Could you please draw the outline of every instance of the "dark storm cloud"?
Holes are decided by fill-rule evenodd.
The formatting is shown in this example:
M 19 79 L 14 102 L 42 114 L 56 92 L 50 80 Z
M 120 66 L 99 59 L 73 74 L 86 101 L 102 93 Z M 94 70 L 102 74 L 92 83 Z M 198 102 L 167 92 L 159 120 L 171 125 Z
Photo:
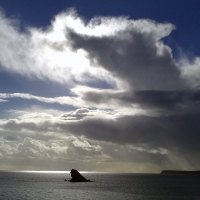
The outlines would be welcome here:
M 131 96 L 129 100 L 132 102 L 137 102 L 141 107 L 152 108 L 156 109 L 156 108 L 165 110 L 166 111 L 170 111 L 174 113 L 188 113 L 199 112 L 200 100 L 200 91 L 191 90 L 187 90 L 181 91 L 183 90 L 177 91 L 153 91 L 150 90 L 146 91 L 138 91 L 133 94 L 133 96 Z
M 76 33 L 72 31 L 68 33 L 71 38 L 71 42 L 75 50 L 76 49 L 84 49 L 88 54 L 91 60 L 95 64 L 100 65 L 110 72 L 115 76 L 119 77 L 128 82 L 129 86 L 136 89 L 173 89 L 182 88 L 184 84 L 180 78 L 180 73 L 172 56 L 170 48 L 164 44 L 161 40 L 155 39 L 153 33 L 144 33 L 137 30 L 125 30 L 127 31 L 122 31 L 115 35 L 100 37 L 81 35 Z
M 64 123 L 57 125 L 64 130 L 69 131 L 74 134 L 87 136 L 88 138 L 92 138 L 97 140 L 101 140 L 114 142 L 124 144 L 142 144 L 144 143 L 156 147 L 170 147 L 173 143 L 178 145 L 176 147 L 182 147 L 186 146 L 191 147 L 199 142 L 200 136 L 199 132 L 200 126 L 198 118 L 200 117 L 200 114 L 193 114 L 189 115 L 183 115 L 161 116 L 157 117 L 145 116 L 127 116 L 121 117 L 115 120 L 101 119 L 89 119 L 81 120 L 78 122 L 68 123 Z
M 160 113 L 161 114 L 167 114 L 163 112 L 183 113 L 187 113 L 199 112 L 200 95 L 200 91 L 198 90 L 173 90 L 169 91 L 163 90 L 164 91 L 152 90 L 141 90 L 139 91 L 114 92 L 108 91 L 101 92 L 99 91 L 92 91 L 84 93 L 83 98 L 86 101 L 98 104 L 104 103 L 106 102 L 111 103 L 115 101 L 117 103 L 121 105 L 127 105 L 134 104 L 144 109 L 150 109 Z
M 193 163 L 195 167 L 200 166 L 200 162 L 198 160 L 198 153 L 200 150 L 199 142 L 200 140 L 200 136 L 199 132 L 200 128 L 199 117 L 200 119 L 200 114 L 193 114 L 187 115 L 160 116 L 158 117 L 142 116 L 126 116 L 116 119 L 118 120 L 94 119 L 89 119 L 80 121 L 77 123 L 73 123 L 59 124 L 59 126 L 63 131 L 70 132 L 75 135 L 83 135 L 89 138 L 94 139 L 98 141 L 105 141 L 117 144 L 126 145 L 128 144 L 141 147 L 144 146 L 146 149 L 143 154 L 151 151 L 147 149 L 153 149 L 157 150 L 161 148 L 168 150 L 168 155 L 162 155 L 164 160 L 171 159 L 173 163 L 176 162 L 178 167 L 179 162 L 172 160 L 178 158 L 184 160 L 184 159 L 189 160 Z M 158 152 L 158 155 L 152 155 L 155 162 L 159 161 L 161 156 Z M 145 158 L 141 155 L 141 159 Z M 171 167 L 173 166 L 169 165 Z

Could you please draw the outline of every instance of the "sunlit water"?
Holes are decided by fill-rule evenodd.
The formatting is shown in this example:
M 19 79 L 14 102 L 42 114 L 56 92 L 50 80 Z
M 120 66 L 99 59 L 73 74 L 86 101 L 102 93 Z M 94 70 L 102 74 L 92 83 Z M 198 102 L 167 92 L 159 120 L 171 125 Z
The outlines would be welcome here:
M 75 200 L 79 199 L 84 200 L 97 200 L 101 199 L 106 200 L 200 200 L 200 176 L 188 175 L 158 175 L 124 174 L 111 174 L 89 173 L 83 174 L 89 179 L 93 180 L 95 182 L 78 183 L 64 182 L 64 178 L 70 178 L 69 174 L 57 173 L 37 173 L 31 172 L 27 173 L 7 172 L 0 172 L 0 200 L 67 200 L 65 199 Z

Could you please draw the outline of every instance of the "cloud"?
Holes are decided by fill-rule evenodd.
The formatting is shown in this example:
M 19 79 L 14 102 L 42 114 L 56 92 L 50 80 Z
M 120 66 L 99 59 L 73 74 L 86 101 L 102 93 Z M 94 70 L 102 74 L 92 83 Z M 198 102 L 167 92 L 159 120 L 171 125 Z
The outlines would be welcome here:
M 154 149 L 164 148 L 168 149 L 174 146 L 178 149 L 189 149 L 193 146 L 198 146 L 197 142 L 199 139 L 198 131 L 200 127 L 199 126 L 198 120 L 200 113 L 198 112 L 194 112 L 170 113 L 166 115 L 150 116 L 152 115 L 124 115 L 116 113 L 112 111 L 96 110 L 82 108 L 70 112 L 58 114 L 44 113 L 41 111 L 34 111 L 31 113 L 27 111 L 19 114 L 13 118 L 5 119 L 0 120 L 0 126 L 2 131 L 6 131 L 27 132 L 27 134 L 34 134 L 34 137 L 45 134 L 49 137 L 56 137 L 55 133 L 63 135 L 70 134 L 75 135 L 78 137 L 84 136 L 84 137 L 98 141 L 107 141 L 119 144 L 123 144 L 146 145 L 146 147 Z
M 55 16 L 50 25 L 44 28 L 30 27 L 26 27 L 22 31 L 17 21 L 6 17 L 1 11 L 0 16 L 1 53 L 0 58 L 1 68 L 11 72 L 17 73 L 30 78 L 36 78 L 44 80 L 48 80 L 71 86 L 78 84 L 88 85 L 91 82 L 101 81 L 105 82 L 112 87 L 116 86 L 121 87 L 126 83 L 130 87 L 136 89 L 154 89 L 158 90 L 167 89 L 180 89 L 185 85 L 180 75 L 182 69 L 173 57 L 172 49 L 161 40 L 168 36 L 175 27 L 169 23 L 159 23 L 152 20 L 145 19 L 141 20 L 134 20 L 127 17 L 95 17 L 87 21 L 77 14 L 75 10 L 71 9 L 61 13 Z
M 147 163 L 154 160 L 155 164 L 151 165 L 153 171 L 153 166 L 155 167 L 157 162 L 165 162 L 165 157 L 159 156 L 159 152 L 147 153 L 144 149 L 131 146 L 120 146 L 115 144 L 104 142 L 100 142 L 89 140 L 83 137 L 79 138 L 72 136 L 68 136 L 59 141 L 58 139 L 44 140 L 34 139 L 30 137 L 22 138 L 17 141 L 10 141 L 4 138 L 0 137 L 0 161 L 4 164 L 0 167 L 7 166 L 7 169 L 13 170 L 20 169 L 27 169 L 31 170 L 35 169 L 52 170 L 56 168 L 62 170 L 70 169 L 74 166 L 80 167 L 86 170 L 94 170 L 94 169 L 111 171 L 122 172 L 122 166 L 127 170 L 136 171 L 140 169 L 139 164 L 142 160 L 146 160 L 147 167 L 151 167 Z M 38 168 L 38 162 L 40 162 L 40 168 Z M 125 163 L 127 166 L 123 166 Z M 57 162 L 59 164 L 57 167 Z M 132 170 L 130 167 L 131 164 Z
M 8 101 L 4 99 L 0 99 L 0 103 L 5 102 L 6 102 Z
M 87 118 L 84 120 L 69 122 L 71 121 L 63 122 L 59 122 L 54 126 L 58 126 L 61 130 L 77 135 L 85 135 L 86 137 L 98 140 L 108 141 L 123 144 L 144 144 L 159 148 L 163 147 L 168 148 L 173 144 L 177 144 L 177 148 L 180 147 L 186 147 L 190 145 L 194 145 L 194 137 L 198 142 L 198 132 L 199 126 L 197 120 L 196 120 L 199 115 L 181 115 L 157 117 L 143 116 L 126 116 L 120 117 L 116 119 L 106 119 L 98 118 L 98 116 L 91 118 Z M 192 133 L 188 134 L 192 129 Z
M 82 19 L 77 19 L 70 11 L 65 13 L 65 18 L 64 20 L 62 14 L 58 15 L 55 21 L 52 21 L 52 24 L 44 29 L 31 27 L 25 27 L 23 32 L 20 28 L 19 25 L 16 21 L 6 17 L 1 11 L 0 16 L 0 33 L 1 51 L 0 60 L 1 68 L 11 72 L 17 73 L 30 78 L 34 78 L 56 82 L 63 84 L 72 85 L 77 82 L 86 83 L 95 80 L 107 80 L 109 83 L 112 82 L 112 77 L 103 69 L 91 69 L 88 58 L 86 57 L 85 52 L 81 50 L 75 51 L 71 50 L 68 39 L 65 38 L 65 33 L 68 25 L 62 21 L 65 20 L 67 22 L 71 20 L 75 23 Z
M 27 100 L 34 100 L 45 103 L 50 104 L 70 105 L 76 108 L 95 108 L 104 110 L 108 110 L 107 102 L 108 103 L 109 102 L 113 104 L 109 105 L 109 110 L 114 113 L 125 113 L 130 114 L 142 112 L 142 110 L 138 108 L 135 108 L 130 105 L 123 105 L 122 100 L 123 99 L 120 100 L 117 96 L 115 97 L 117 93 L 117 91 L 110 89 L 97 89 L 89 87 L 86 87 L 78 86 L 70 90 L 70 94 L 68 96 L 52 97 L 46 97 L 38 96 L 27 93 L 0 93 L 0 98 L 1 98 L 3 102 L 7 102 L 11 99 L 20 98 L 18 99 Z M 109 111 L 105 111 L 105 113 L 107 112 Z
M 199 113 L 199 109 L 198 109 L 200 101 L 199 96 L 199 90 L 190 90 L 149 90 L 127 91 L 105 91 L 95 90 L 86 92 L 82 95 L 82 99 L 89 103 L 90 102 L 97 105 L 103 104 L 106 102 L 109 104 L 114 104 L 120 106 L 125 106 L 130 108 L 135 106 L 135 114 L 142 113 L 142 112 L 151 115 L 168 115 L 174 113 L 174 114 L 187 113 Z
M 199 165 L 198 159 L 199 145 L 198 146 L 199 136 L 198 131 L 200 127 L 198 122 L 199 114 L 185 114 L 162 116 L 147 116 L 143 115 L 127 116 L 119 116 L 112 119 L 97 115 L 101 111 L 95 112 L 85 109 L 78 109 L 72 116 L 72 112 L 54 116 L 41 115 L 41 113 L 33 113 L 32 116 L 27 117 L 27 114 L 21 115 L 14 119 L 5 120 L 1 120 L 1 131 L 12 131 L 25 133 L 24 137 L 28 137 L 39 138 L 34 140 L 46 141 L 49 137 L 47 144 L 52 143 L 49 141 L 54 140 L 65 141 L 66 136 L 70 142 L 66 144 L 71 155 L 80 160 L 84 154 L 90 161 L 95 154 L 95 153 L 102 152 L 100 154 L 102 159 L 101 166 L 107 160 L 106 162 L 123 162 L 123 158 L 122 154 L 126 155 L 124 162 L 146 163 L 145 159 L 158 168 L 162 166 L 174 167 L 179 166 L 184 163 L 184 169 L 192 169 L 192 165 L 198 167 Z M 69 116 L 74 118 L 69 120 Z M 122 151 L 121 147 L 126 149 Z M 53 156 L 58 154 L 52 153 Z M 60 143 L 58 146 L 62 146 Z M 120 161 L 120 156 L 122 157 Z
M 135 20 L 125 17 L 97 17 L 87 20 L 77 14 L 75 10 L 71 9 L 56 15 L 48 27 L 28 27 L 20 28 L 20 22 L 9 18 L 0 12 L 0 40 L 1 44 L 0 65 L 1 70 L 5 70 L 10 73 L 17 73 L 29 78 L 55 82 L 66 86 L 69 92 L 66 96 L 46 97 L 27 93 L 0 93 L 0 100 L 6 107 L 11 99 L 33 100 L 45 103 L 49 105 L 54 104 L 68 105 L 72 106 L 71 111 L 65 112 L 32 107 L 25 110 L 12 109 L 7 111 L 6 117 L 0 117 L 0 161 L 9 167 L 13 164 L 19 168 L 24 166 L 28 168 L 37 167 L 38 162 L 42 162 L 41 166 L 55 166 L 60 163 L 59 169 L 64 168 L 67 160 L 68 167 L 79 166 L 83 169 L 114 170 L 118 171 L 122 168 L 128 170 L 140 170 L 142 165 L 144 170 L 158 170 L 162 168 L 179 167 L 185 169 L 199 168 L 200 164 L 198 160 L 199 144 L 199 125 L 198 120 L 200 116 L 199 108 L 200 94 L 198 89 L 199 85 L 199 58 L 195 57 L 191 61 L 186 57 L 181 57 L 178 61 L 174 58 L 172 49 L 163 41 L 176 27 L 169 23 L 159 23 L 149 19 Z
M 42 165 L 55 165 L 54 161 L 55 162 L 64 162 L 60 169 L 64 170 L 66 167 L 66 161 L 74 160 L 72 162 L 77 163 L 81 159 L 83 163 L 89 160 L 96 160 L 101 161 L 106 159 L 106 155 L 102 151 L 101 147 L 94 142 L 88 140 L 84 138 L 79 138 L 72 136 L 68 136 L 61 140 L 57 139 L 53 139 L 45 140 L 34 139 L 30 137 L 21 138 L 17 141 L 10 141 L 0 136 L 0 160 L 5 164 L 10 162 L 14 162 L 14 163 L 19 165 L 18 167 L 22 168 L 28 165 L 28 163 L 33 163 L 33 167 L 29 166 L 29 169 L 33 169 L 35 167 L 37 167 L 37 161 L 40 161 Z M 54 168 L 48 168 L 52 170 Z M 33 162 L 37 160 L 35 163 Z M 20 166 L 20 162 L 22 162 Z M 17 168 L 12 168 L 15 169 Z
M 70 91 L 73 96 L 51 97 L 44 97 L 33 95 L 26 93 L 0 93 L 0 97 L 2 100 L 2 102 L 6 102 L 13 98 L 19 98 L 27 100 L 35 100 L 46 103 L 51 104 L 71 105 L 80 109 L 73 112 L 62 117 L 74 119 L 83 117 L 88 113 L 90 108 L 101 108 L 103 112 L 103 110 L 107 109 L 109 105 L 110 112 L 117 114 L 123 113 L 130 114 L 137 114 L 142 113 L 157 114 L 166 115 L 172 113 L 195 113 L 199 112 L 200 94 L 199 90 L 171 90 L 166 91 L 148 90 L 128 91 L 124 91 L 105 89 L 95 89 L 87 87 L 77 87 Z
M 198 58 L 191 62 L 185 57 L 177 61 L 174 59 L 171 48 L 163 42 L 163 39 L 169 35 L 175 28 L 174 24 L 166 23 L 159 23 L 149 19 L 135 20 L 125 17 L 94 17 L 90 20 L 86 20 L 77 14 L 75 10 L 70 9 L 55 16 L 50 25 L 44 28 L 30 27 L 26 27 L 23 32 L 19 27 L 19 23 L 7 17 L 1 12 L 0 19 L 1 26 L 0 31 L 2 41 L 0 58 L 1 68 L 30 77 L 36 77 L 40 79 L 54 81 L 64 84 L 68 84 L 68 88 L 71 92 L 68 96 L 52 97 L 43 97 L 26 93 L 1 93 L 1 102 L 7 101 L 11 98 L 31 99 L 47 103 L 56 103 L 64 105 L 71 105 L 77 108 L 82 107 L 99 107 L 107 109 L 109 101 L 109 108 L 119 110 L 119 108 L 136 110 L 136 112 L 152 110 L 173 109 L 173 106 L 178 107 L 186 104 L 184 98 L 194 92 L 190 91 L 190 87 L 195 88 L 198 84 Z M 97 87 L 105 82 L 107 83 L 106 88 L 99 88 Z M 90 82 L 94 83 L 86 87 Z
M 18 98 L 28 100 L 34 100 L 46 103 L 50 103 L 51 104 L 55 103 L 63 105 L 72 105 L 76 107 L 79 106 L 81 106 L 83 103 L 81 99 L 75 96 L 70 96 L 52 97 L 46 97 L 38 96 L 27 93 L 0 93 L 0 97 L 3 101 L 7 101 L 12 98 Z
M 125 30 L 119 30 L 114 35 L 98 36 L 93 36 L 85 34 L 79 34 L 73 31 L 69 34 L 71 38 L 71 42 L 75 50 L 84 49 L 88 54 L 94 66 L 100 66 L 111 72 L 114 76 L 126 81 L 130 88 L 139 89 L 177 89 L 182 88 L 183 83 L 180 79 L 180 72 L 174 60 L 171 52 L 171 48 L 163 43 L 162 39 L 168 35 L 173 30 L 174 26 L 170 24 L 161 24 L 148 20 L 140 20 L 136 21 L 124 19 L 124 23 L 128 25 Z
M 179 64 L 181 72 L 181 75 L 190 86 L 194 88 L 198 88 L 199 90 L 200 82 L 199 76 L 200 74 L 200 57 L 195 57 L 192 59 L 190 59 L 185 56 L 184 56 L 180 59 Z
M 154 117 L 146 116 L 123 116 L 113 120 L 98 118 L 98 116 L 79 121 L 62 123 L 60 121 L 57 125 L 60 129 L 75 135 L 79 136 L 83 135 L 88 138 L 98 141 L 109 142 L 121 145 L 133 145 L 135 151 L 137 152 L 135 156 L 132 160 L 136 160 L 137 155 L 144 163 L 148 156 L 152 163 L 156 163 L 159 167 L 159 161 L 163 160 L 164 164 L 163 167 L 177 168 L 176 167 L 188 169 L 198 168 L 200 164 L 198 161 L 199 143 L 198 145 L 199 138 L 200 140 L 198 131 L 200 127 L 198 122 L 199 114 L 187 114 Z M 181 161 L 186 166 L 181 166 Z

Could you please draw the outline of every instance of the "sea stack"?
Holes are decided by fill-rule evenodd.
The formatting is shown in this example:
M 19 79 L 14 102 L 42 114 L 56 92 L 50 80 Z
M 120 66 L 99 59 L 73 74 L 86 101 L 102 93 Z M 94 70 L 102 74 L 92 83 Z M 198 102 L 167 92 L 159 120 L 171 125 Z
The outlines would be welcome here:
M 79 170 L 73 169 L 72 169 L 70 173 L 72 178 L 70 178 L 72 179 L 67 181 L 74 182 L 92 182 L 88 179 L 87 179 L 82 175 L 77 171 Z

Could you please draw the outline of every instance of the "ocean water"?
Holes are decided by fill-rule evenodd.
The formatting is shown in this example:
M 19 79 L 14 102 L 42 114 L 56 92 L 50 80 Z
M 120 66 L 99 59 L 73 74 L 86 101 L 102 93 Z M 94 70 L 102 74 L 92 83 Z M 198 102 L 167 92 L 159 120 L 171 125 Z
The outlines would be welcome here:
M 69 174 L 57 173 L 34 173 L 0 172 L 0 200 L 77 200 L 148 200 L 200 200 L 200 176 L 192 175 L 177 175 L 133 174 L 111 174 L 89 173 L 84 174 L 85 177 L 94 181 L 95 182 L 77 183 L 65 182 L 64 179 L 66 178 L 70 179 Z

